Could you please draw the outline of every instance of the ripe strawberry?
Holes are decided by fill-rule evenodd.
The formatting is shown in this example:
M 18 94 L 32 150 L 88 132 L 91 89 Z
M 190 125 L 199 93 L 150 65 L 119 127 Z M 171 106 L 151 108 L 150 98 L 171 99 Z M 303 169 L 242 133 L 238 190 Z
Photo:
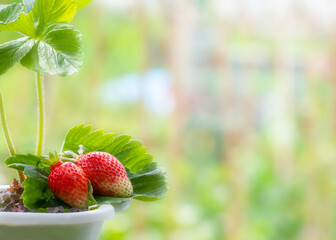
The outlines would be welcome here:
M 52 165 L 50 174 L 48 178 L 48 183 L 50 188 L 54 195 L 72 207 L 83 209 L 88 207 L 89 198 L 88 193 L 89 189 L 88 180 L 83 170 L 74 163 L 70 162 L 63 163 L 62 161 L 58 161 L 56 164 Z
M 127 176 L 125 169 L 121 163 L 115 157 L 108 153 L 102 152 L 91 152 L 84 155 L 79 155 L 75 163 L 83 169 L 91 183 L 93 188 L 93 194 L 95 195 L 115 197 L 130 197 L 133 193 L 133 188 L 131 183 Z

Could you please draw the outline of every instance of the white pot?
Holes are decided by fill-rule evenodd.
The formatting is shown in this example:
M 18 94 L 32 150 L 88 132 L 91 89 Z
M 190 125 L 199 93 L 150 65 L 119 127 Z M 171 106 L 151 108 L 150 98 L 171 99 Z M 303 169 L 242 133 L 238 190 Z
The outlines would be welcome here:
M 130 205 L 130 201 L 111 205 L 103 205 L 95 210 L 82 212 L 68 213 L 32 213 L 0 212 L 0 239 L 3 240 L 97 240 L 99 236 L 103 222 L 106 220 L 114 217 L 116 212 L 127 209 Z M 0 186 L 0 191 L 9 187 L 7 186 Z

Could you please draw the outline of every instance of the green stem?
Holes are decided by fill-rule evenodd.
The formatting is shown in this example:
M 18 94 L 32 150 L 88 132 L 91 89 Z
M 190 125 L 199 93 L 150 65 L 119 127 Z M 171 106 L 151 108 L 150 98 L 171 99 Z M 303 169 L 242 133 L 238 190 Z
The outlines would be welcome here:
M 0 92 L 0 115 L 2 126 L 2 128 L 4 133 L 5 139 L 6 145 L 7 143 L 8 150 L 11 156 L 14 156 L 15 154 L 15 149 L 13 144 L 12 139 L 10 135 L 9 130 L 6 119 L 4 106 L 3 99 L 1 91 Z M 25 176 L 23 172 L 18 170 L 18 172 L 21 184 L 25 179 Z
M 45 109 L 44 90 L 44 82 L 43 75 L 41 78 L 41 75 L 38 71 L 36 74 L 36 87 L 38 99 L 38 131 L 37 144 L 36 155 L 40 156 L 41 154 L 42 156 L 44 142 L 45 130 Z
M 5 114 L 5 112 L 3 100 L 2 94 L 0 91 L 0 105 L 1 109 L 0 111 L 1 117 L 1 121 L 4 134 L 6 142 L 10 155 L 13 156 L 15 155 L 15 149 L 10 135 L 9 130 L 6 119 Z

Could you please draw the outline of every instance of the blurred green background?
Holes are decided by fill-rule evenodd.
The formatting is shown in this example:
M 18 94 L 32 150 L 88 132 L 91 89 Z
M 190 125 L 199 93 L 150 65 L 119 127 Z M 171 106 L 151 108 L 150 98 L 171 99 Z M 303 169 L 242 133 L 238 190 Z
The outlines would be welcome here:
M 292 1 L 232 0 L 94 0 L 76 15 L 74 25 L 84 34 L 85 60 L 80 72 L 65 78 L 46 76 L 47 118 L 46 152 L 60 150 L 64 136 L 72 126 L 81 123 L 91 124 L 97 129 L 129 134 L 143 141 L 158 162 L 167 169 L 170 188 L 164 200 L 148 203 L 133 201 L 131 207 L 105 223 L 100 240 L 158 240 L 163 239 L 182 240 L 336 240 L 335 222 L 336 186 L 336 32 L 335 3 L 328 0 L 315 1 L 309 0 Z M 18 65 L 0 78 L 0 87 L 4 96 L 9 125 L 18 153 L 34 152 L 37 127 L 36 99 L 33 73 Z M 0 184 L 7 184 L 16 173 L 3 166 L 0 170 Z M 0 137 L 0 156 L 4 160 L 8 155 L 4 140 Z M 0 43 L 17 37 L 12 33 L 1 33 Z

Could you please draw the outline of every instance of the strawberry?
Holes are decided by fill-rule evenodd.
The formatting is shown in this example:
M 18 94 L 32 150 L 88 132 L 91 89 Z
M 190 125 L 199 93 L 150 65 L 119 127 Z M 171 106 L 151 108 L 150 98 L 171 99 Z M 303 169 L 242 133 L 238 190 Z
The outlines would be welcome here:
M 133 194 L 133 188 L 131 183 L 127 176 L 125 169 L 118 159 L 110 154 L 105 152 L 91 152 L 84 155 L 79 155 L 75 163 L 83 169 L 91 183 L 93 188 L 93 195 L 116 197 L 124 198 L 129 197 Z
M 50 174 L 48 178 L 48 183 L 50 188 L 54 195 L 72 207 L 83 209 L 88 207 L 89 197 L 88 195 L 89 191 L 88 179 L 85 174 L 83 170 L 74 163 L 70 162 L 66 162 L 58 161 L 57 163 L 52 165 Z

